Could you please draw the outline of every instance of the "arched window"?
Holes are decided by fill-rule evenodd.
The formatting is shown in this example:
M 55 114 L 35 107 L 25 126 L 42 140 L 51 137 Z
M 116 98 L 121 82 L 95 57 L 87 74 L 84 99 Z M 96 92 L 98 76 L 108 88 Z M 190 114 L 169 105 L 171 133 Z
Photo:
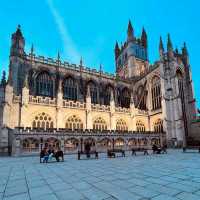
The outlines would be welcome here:
M 105 120 L 100 117 L 98 117 L 98 119 L 97 117 L 93 123 L 93 128 L 94 130 L 98 130 L 102 131 L 103 130 L 107 130 L 107 125 L 105 121 Z
M 117 104 L 120 108 L 121 106 L 121 91 L 119 87 L 117 90 Z
M 107 105 L 111 104 L 110 103 L 111 93 L 112 93 L 112 91 L 114 96 L 114 92 L 112 87 L 111 86 L 107 86 L 105 90 L 104 100 L 104 104 Z
M 52 118 L 47 114 L 43 112 L 44 113 L 39 114 L 36 116 L 35 117 L 32 123 L 32 127 L 35 128 L 41 128 L 46 130 L 47 129 L 52 128 L 54 127 Z
M 154 132 L 158 133 L 162 133 L 163 131 L 163 121 L 160 119 L 158 119 L 154 124 Z
M 161 89 L 160 80 L 157 76 L 153 78 L 152 81 L 151 94 L 152 92 L 152 109 L 155 110 L 161 108 Z
M 121 107 L 129 108 L 130 106 L 130 93 L 128 89 L 126 88 L 125 87 L 122 91 L 121 95 L 120 93 L 121 97 Z
M 116 130 L 121 131 L 128 131 L 128 127 L 126 123 L 123 119 L 118 119 L 120 120 L 117 120 L 116 126 Z
M 64 99 L 73 100 L 77 100 L 77 86 L 76 82 L 73 78 L 69 77 L 65 79 L 63 83 L 63 97 Z
M 53 80 L 47 72 L 42 72 L 37 76 L 36 81 L 36 94 L 40 96 L 46 96 L 53 97 L 53 88 L 54 82 Z
M 139 132 L 145 132 L 145 127 L 144 123 L 140 120 L 139 119 L 136 123 L 136 131 Z
M 146 110 L 147 109 L 146 105 L 147 95 L 147 91 L 142 87 L 144 86 L 139 86 L 137 90 L 137 102 L 138 106 L 137 107 L 142 110 Z
M 91 103 L 96 104 L 98 103 L 98 89 L 95 83 L 94 82 L 90 82 L 89 84 L 90 92 L 91 99 Z
M 83 124 L 80 118 L 75 115 L 74 115 L 70 117 L 69 117 L 66 122 L 66 127 L 67 129 L 76 130 L 83 130 Z

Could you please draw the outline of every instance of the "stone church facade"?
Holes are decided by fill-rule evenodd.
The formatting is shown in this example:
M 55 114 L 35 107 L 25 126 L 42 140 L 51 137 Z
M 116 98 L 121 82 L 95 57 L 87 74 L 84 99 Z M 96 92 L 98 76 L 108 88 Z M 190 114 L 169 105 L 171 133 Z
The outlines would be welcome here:
M 168 34 L 167 50 L 164 49 L 161 37 L 159 47 L 160 59 L 151 65 L 148 60 L 148 50 L 147 34 L 143 28 L 141 37 L 136 38 L 130 21 L 127 32 L 127 39 L 122 45 L 116 44 L 114 48 L 116 69 L 115 75 L 103 72 L 101 65 L 99 70 L 89 68 L 84 66 L 81 60 L 79 65 L 62 62 L 58 53 L 57 59 L 47 58 L 36 56 L 32 47 L 30 53 L 24 52 L 25 40 L 20 27 L 12 34 L 8 80 L 2 80 L 0 90 L 0 153 L 10 153 L 14 155 L 19 155 L 39 152 L 42 147 L 58 147 L 67 152 L 75 152 L 84 146 L 85 141 L 90 141 L 94 147 L 102 151 L 114 146 L 129 149 L 134 146 L 150 146 L 154 143 L 180 146 L 185 145 L 188 137 L 195 136 L 192 126 L 192 122 L 195 118 L 196 111 L 188 53 L 185 42 L 181 52 L 173 49 L 172 42 Z

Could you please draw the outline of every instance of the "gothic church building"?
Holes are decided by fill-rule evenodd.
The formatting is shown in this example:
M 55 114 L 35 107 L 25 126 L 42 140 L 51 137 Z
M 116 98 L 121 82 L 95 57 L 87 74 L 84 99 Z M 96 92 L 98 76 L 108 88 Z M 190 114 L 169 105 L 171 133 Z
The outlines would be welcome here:
M 19 26 L 11 39 L 10 58 L 8 80 L 2 79 L 0 90 L 0 152 L 18 155 L 38 153 L 44 147 L 61 148 L 65 153 L 74 152 L 83 147 L 86 141 L 90 141 L 93 148 L 103 151 L 112 147 L 129 149 L 135 146 L 150 146 L 155 143 L 159 145 L 180 146 L 186 145 L 187 138 L 194 137 L 196 133 L 192 122 L 195 118 L 196 114 L 195 102 L 188 53 L 185 42 L 181 52 L 174 48 L 168 34 L 167 47 L 165 51 L 161 37 L 160 39 L 159 50 L 160 59 L 150 65 L 148 58 L 148 41 L 146 31 L 143 29 L 140 37 L 136 37 L 130 20 L 127 31 L 127 39 L 122 45 L 116 44 L 114 49 L 116 70 L 115 75 L 103 72 L 101 66 L 99 70 L 91 69 L 83 65 L 81 60 L 79 65 L 62 62 L 58 53 L 57 59 L 47 58 L 40 56 L 36 56 L 33 47 L 29 53 L 25 52 L 25 39 Z

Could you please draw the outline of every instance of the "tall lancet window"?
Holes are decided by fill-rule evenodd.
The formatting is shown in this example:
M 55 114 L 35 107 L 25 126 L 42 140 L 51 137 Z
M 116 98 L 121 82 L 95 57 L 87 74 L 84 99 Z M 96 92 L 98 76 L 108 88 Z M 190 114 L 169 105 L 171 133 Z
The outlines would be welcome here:
M 157 76 L 153 78 L 152 81 L 152 86 L 151 90 L 152 96 L 152 108 L 153 110 L 160 109 L 161 107 L 161 87 L 160 80 Z
M 142 110 L 147 110 L 146 104 L 147 98 L 147 91 L 143 86 L 139 86 L 139 88 L 137 90 L 137 98 L 138 108 Z
M 158 119 L 154 124 L 154 132 L 158 133 L 162 133 L 163 131 L 163 121 L 160 119 Z
M 65 79 L 63 85 L 63 98 L 65 99 L 72 100 L 76 101 L 77 99 L 77 84 L 75 80 L 73 78 L 69 77 Z
M 96 104 L 98 103 L 98 90 L 97 86 L 94 82 L 90 82 L 89 84 L 90 92 L 91 99 L 91 103 Z
M 46 72 L 42 72 L 37 76 L 36 81 L 36 91 L 37 95 L 42 96 L 46 96 L 53 97 L 53 88 L 54 82 L 52 77 Z
M 112 87 L 111 86 L 107 86 L 105 90 L 104 100 L 104 104 L 107 105 L 108 105 L 110 104 L 111 96 L 112 91 L 114 96 L 114 92 Z
M 121 96 L 121 107 L 129 108 L 130 106 L 130 93 L 128 89 L 126 88 L 125 87 L 122 91 Z

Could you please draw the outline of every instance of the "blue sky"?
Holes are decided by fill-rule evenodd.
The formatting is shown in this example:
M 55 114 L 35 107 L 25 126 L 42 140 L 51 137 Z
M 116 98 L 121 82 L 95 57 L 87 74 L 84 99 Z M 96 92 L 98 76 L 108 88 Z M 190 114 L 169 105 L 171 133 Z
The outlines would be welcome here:
M 200 5 L 200 1 L 196 0 L 161 0 L 117 0 L 78 0 L 74 1 L 66 0 L 36 0 L 32 1 L 20 0 L 13 0 L 11 1 L 1 1 L 0 14 L 0 23 L 1 27 L 0 36 L 0 72 L 4 69 L 8 71 L 9 51 L 11 34 L 15 31 L 18 24 L 20 24 L 26 41 L 26 52 L 30 51 L 31 45 L 33 42 L 36 55 L 56 58 L 58 50 L 62 59 L 74 63 L 79 63 L 81 55 L 83 58 L 84 65 L 98 69 L 101 62 L 104 71 L 115 72 L 114 63 L 114 46 L 116 39 L 120 43 L 126 39 L 126 33 L 128 21 L 130 18 L 134 27 L 136 36 L 140 35 L 144 25 L 148 35 L 148 44 L 149 58 L 151 63 L 158 59 L 158 49 L 159 37 L 161 34 L 166 45 L 167 32 L 170 32 L 174 47 L 181 48 L 185 40 L 186 42 L 190 56 L 190 60 L 194 83 L 195 92 L 195 96 L 198 102 L 198 107 L 200 107 L 200 68 L 199 64 L 200 40 L 200 26 L 199 28 L 200 14 L 199 9 Z

